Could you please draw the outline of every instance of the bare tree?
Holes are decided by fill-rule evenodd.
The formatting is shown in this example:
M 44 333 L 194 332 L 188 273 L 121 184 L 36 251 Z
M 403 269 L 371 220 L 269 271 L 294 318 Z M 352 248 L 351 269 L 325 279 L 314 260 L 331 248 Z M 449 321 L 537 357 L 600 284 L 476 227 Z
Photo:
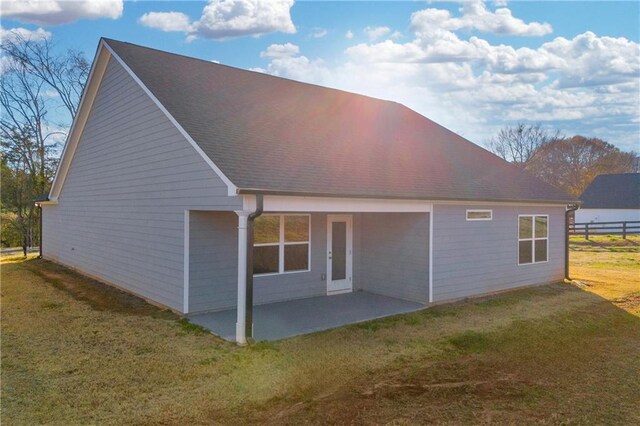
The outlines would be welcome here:
M 522 168 L 526 166 L 539 148 L 546 143 L 552 140 L 562 139 L 562 137 L 559 131 L 550 131 L 542 127 L 538 124 L 533 125 L 520 122 L 513 126 L 508 126 L 501 129 L 496 136 L 487 143 L 487 147 L 490 151 L 504 159 Z
M 16 32 L 3 40 L 0 47 L 5 58 L 0 77 L 0 144 L 2 148 L 2 212 L 15 216 L 15 227 L 23 236 L 23 245 L 25 249 L 31 242 L 34 229 L 38 226 L 37 213 L 32 202 L 33 198 L 48 192 L 57 162 L 57 141 L 67 133 L 62 130 L 69 125 L 76 112 L 89 66 L 80 53 L 70 51 L 60 54 L 56 52 L 50 41 L 45 39 L 26 39 Z
M 550 184 L 560 188 L 578 198 L 597 175 L 604 174 L 634 172 L 638 171 L 639 158 L 637 153 L 622 151 L 613 145 L 597 138 L 588 138 L 581 136 L 575 136 L 570 138 L 551 141 L 545 144 L 537 151 L 532 159 L 527 164 L 526 170 Z
M 13 62 L 24 68 L 25 72 L 38 79 L 56 92 L 64 106 L 68 110 L 70 117 L 74 117 L 77 111 L 78 104 L 89 72 L 90 66 L 82 53 L 70 49 L 64 54 L 56 54 L 54 44 L 49 39 L 39 39 L 25 38 L 16 32 L 2 42 L 2 51 Z

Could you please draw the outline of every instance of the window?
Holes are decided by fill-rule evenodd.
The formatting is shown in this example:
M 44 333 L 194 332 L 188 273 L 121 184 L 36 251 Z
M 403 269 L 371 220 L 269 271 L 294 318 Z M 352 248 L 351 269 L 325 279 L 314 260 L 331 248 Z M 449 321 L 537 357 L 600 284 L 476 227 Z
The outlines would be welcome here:
M 544 262 L 548 261 L 548 216 L 544 215 L 521 215 L 519 218 L 518 241 L 518 265 Z
M 254 226 L 254 250 L 253 261 L 254 275 L 272 274 L 290 272 L 309 271 L 310 221 L 310 215 L 262 215 L 255 219 Z
M 466 220 L 469 221 L 488 221 L 492 220 L 492 210 L 467 210 L 466 213 Z

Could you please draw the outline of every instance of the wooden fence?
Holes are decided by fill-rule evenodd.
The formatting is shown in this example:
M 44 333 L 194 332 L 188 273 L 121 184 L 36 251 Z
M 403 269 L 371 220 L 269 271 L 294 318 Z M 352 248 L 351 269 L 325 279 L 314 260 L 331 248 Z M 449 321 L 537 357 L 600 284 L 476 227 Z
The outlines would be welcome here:
M 584 235 L 587 241 L 591 235 L 621 235 L 625 240 L 628 234 L 640 234 L 640 221 L 620 221 L 618 222 L 602 222 L 580 223 L 574 223 L 570 224 L 569 231 L 570 235 Z

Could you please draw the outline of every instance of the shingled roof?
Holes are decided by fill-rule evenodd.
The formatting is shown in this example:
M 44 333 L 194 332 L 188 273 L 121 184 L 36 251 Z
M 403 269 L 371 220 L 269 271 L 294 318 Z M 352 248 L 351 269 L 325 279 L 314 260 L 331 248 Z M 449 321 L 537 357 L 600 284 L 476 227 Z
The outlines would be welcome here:
M 617 174 L 599 175 L 594 180 L 587 188 L 580 197 L 583 203 L 581 208 L 616 209 L 640 209 L 640 173 L 627 173 L 625 174 Z
M 105 39 L 109 47 L 118 55 L 240 192 L 387 198 L 553 202 L 573 202 L 572 197 L 548 185 L 401 104 L 231 67 L 113 40 Z

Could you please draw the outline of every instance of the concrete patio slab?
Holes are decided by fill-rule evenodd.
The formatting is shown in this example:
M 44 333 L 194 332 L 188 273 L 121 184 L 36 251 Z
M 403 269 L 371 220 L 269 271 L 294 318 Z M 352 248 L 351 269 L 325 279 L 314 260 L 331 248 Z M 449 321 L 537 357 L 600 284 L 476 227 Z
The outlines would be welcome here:
M 256 341 L 266 340 L 271 341 L 338 327 L 350 324 L 398 314 L 416 311 L 425 308 L 424 304 L 359 291 L 344 294 L 301 299 L 254 306 L 253 316 L 254 320 L 254 337 Z M 190 315 L 190 321 L 207 329 L 226 340 L 235 341 L 236 309 Z

